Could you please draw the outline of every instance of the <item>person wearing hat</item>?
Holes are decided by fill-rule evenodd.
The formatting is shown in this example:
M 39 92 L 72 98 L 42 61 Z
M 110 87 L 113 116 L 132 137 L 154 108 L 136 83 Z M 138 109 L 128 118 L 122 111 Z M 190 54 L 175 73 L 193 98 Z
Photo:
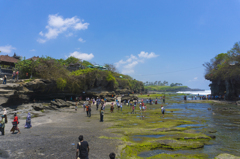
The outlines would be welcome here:
M 2 118 L 0 126 L 1 134 L 4 135 L 4 134 L 5 130 L 4 132 L 5 126 L 5 117 L 6 116 L 2 115 Z
M 162 104 L 161 107 L 161 111 L 164 118 L 165 109 Z

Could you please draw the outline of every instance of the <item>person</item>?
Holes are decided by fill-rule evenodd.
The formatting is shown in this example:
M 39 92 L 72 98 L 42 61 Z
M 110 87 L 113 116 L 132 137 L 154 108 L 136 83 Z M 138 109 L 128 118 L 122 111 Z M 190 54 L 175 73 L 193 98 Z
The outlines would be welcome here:
M 88 116 L 91 117 L 91 105 L 89 103 L 88 108 Z
M 4 135 L 5 133 L 5 129 L 4 131 L 5 127 L 5 117 L 6 116 L 2 115 L 2 119 L 0 125 L 1 134 Z
M 86 107 L 85 105 L 85 101 L 83 104 L 84 112 Z
M 115 159 L 115 152 L 114 154 L 113 152 L 109 154 L 109 158 L 111 159 Z
M 16 74 L 14 70 L 12 75 L 13 79 L 15 79 Z
M 165 103 L 165 94 L 163 97 L 163 103 Z
M 76 159 L 90 159 L 88 158 L 90 149 L 89 146 L 88 142 L 83 140 L 83 136 L 81 134 L 79 137 L 79 141 L 81 141 L 77 144 Z
M 6 84 L 7 77 L 8 76 L 4 75 L 3 80 L 3 84 Z
M 6 108 L 3 108 L 3 112 L 4 110 L 3 114 L 5 118 L 5 123 L 7 123 L 8 122 L 7 117 L 7 112 Z
M 14 131 L 17 130 L 18 130 L 18 133 L 21 133 L 20 130 L 17 125 L 19 124 L 18 117 L 16 113 L 14 115 L 14 119 L 12 123 L 13 125 L 12 129 L 9 131 L 12 132 L 14 135 Z
M 134 114 L 134 110 L 135 108 L 133 104 L 132 109 L 132 114 Z
M 197 96 L 195 96 L 195 100 L 197 100 Z
M 18 81 L 19 77 L 19 71 L 17 71 L 16 74 L 17 76 L 16 81 Z
M 32 127 L 31 122 L 31 114 L 29 112 L 28 115 L 26 119 L 25 129 L 26 128 L 31 128 Z
M 103 104 L 100 109 L 100 122 L 103 122 L 104 112 Z
M 110 112 L 113 113 L 114 107 L 112 102 L 110 109 Z
M 117 101 L 117 106 L 119 112 L 120 107 L 120 103 L 118 102 Z
M 142 106 L 140 102 L 139 106 L 140 112 L 142 110 Z
M 162 104 L 161 107 L 161 111 L 164 118 L 165 109 Z
M 77 111 L 77 103 L 76 101 L 75 111 Z
M 155 104 L 157 104 L 157 98 L 155 101 Z
M 86 107 L 86 112 L 88 117 L 89 110 L 89 106 L 88 105 L 84 106 Z
M 150 97 L 149 103 L 150 101 L 150 106 L 152 103 L 152 99 Z
M 120 105 L 121 110 L 122 112 L 122 102 Z
M 26 74 L 26 78 L 28 78 L 28 71 Z
M 148 99 L 147 97 L 146 103 L 148 104 Z

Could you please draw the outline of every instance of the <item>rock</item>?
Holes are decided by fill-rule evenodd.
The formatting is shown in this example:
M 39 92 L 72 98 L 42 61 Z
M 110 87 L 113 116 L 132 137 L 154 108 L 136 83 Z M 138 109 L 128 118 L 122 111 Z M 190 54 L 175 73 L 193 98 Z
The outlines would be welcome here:
M 43 105 L 39 103 L 40 104 L 33 104 L 32 106 L 34 110 L 39 111 L 44 110 L 45 109 L 45 105 L 44 107 Z
M 65 107 L 69 107 L 73 105 L 75 105 L 69 102 L 65 102 L 64 100 L 60 99 L 55 99 L 55 101 L 51 101 L 51 104 L 57 106 L 58 108 Z
M 214 130 L 210 130 L 207 132 L 212 133 L 216 133 L 218 131 Z
M 214 135 L 208 135 L 210 138 L 215 139 L 217 137 Z
M 240 157 L 229 154 L 225 153 L 223 154 L 221 154 L 215 157 L 215 159 L 240 159 Z
M 136 96 L 123 96 L 121 100 L 123 101 L 126 100 L 137 100 L 139 98 Z
M 115 100 L 115 98 L 106 97 L 107 102 L 114 102 Z

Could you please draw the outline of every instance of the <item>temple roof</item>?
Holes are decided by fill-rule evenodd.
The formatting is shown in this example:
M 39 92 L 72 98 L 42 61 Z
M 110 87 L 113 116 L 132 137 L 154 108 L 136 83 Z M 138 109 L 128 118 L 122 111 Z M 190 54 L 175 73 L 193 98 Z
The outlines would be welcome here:
M 11 57 L 7 55 L 0 55 L 0 61 L 3 62 L 16 63 L 19 61 L 19 60 L 13 57 Z

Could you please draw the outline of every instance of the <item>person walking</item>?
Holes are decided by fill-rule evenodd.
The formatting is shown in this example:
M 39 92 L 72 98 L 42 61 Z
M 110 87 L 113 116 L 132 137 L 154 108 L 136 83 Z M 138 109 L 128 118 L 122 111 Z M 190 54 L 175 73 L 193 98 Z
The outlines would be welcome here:
M 7 117 L 7 112 L 6 108 L 3 108 L 3 112 L 4 110 L 3 114 L 5 118 L 5 123 L 7 123 L 8 122 Z
M 91 105 L 88 105 L 88 117 L 91 117 Z
M 1 119 L 0 127 L 1 135 L 4 135 L 5 133 L 5 117 L 6 116 L 2 115 L 2 121 Z
M 18 81 L 19 77 L 19 71 L 16 71 L 16 77 L 17 75 L 16 81 Z
M 103 122 L 104 112 L 103 104 L 100 109 L 100 122 Z
M 3 80 L 3 84 L 6 84 L 7 77 L 8 76 L 4 75 Z
M 113 105 L 115 104 L 112 103 L 110 108 L 110 112 L 113 113 L 114 107 Z
M 28 115 L 26 119 L 25 129 L 26 128 L 31 128 L 32 127 L 31 122 L 31 114 L 29 112 Z
M 18 129 L 18 125 L 19 123 L 17 114 L 15 113 L 14 115 L 14 119 L 12 123 L 13 125 L 12 129 L 9 131 L 12 132 L 14 135 L 14 131 L 17 130 L 18 130 L 18 133 L 21 133 L 19 127 Z
M 87 105 L 85 106 L 86 108 L 87 118 L 88 116 L 88 112 L 89 114 L 88 109 L 89 111 L 89 106 Z
M 165 107 L 164 109 L 163 105 L 161 105 L 161 110 L 163 118 L 165 113 Z
M 79 139 L 80 142 L 77 144 L 76 159 L 89 159 L 89 152 L 90 150 L 88 142 L 83 140 L 83 135 L 80 135 L 78 139 Z
M 134 114 L 134 110 L 135 108 L 133 104 L 132 109 L 132 114 Z
M 16 74 L 14 70 L 12 75 L 13 79 L 15 79 Z
M 122 102 L 120 105 L 121 110 L 122 112 Z

